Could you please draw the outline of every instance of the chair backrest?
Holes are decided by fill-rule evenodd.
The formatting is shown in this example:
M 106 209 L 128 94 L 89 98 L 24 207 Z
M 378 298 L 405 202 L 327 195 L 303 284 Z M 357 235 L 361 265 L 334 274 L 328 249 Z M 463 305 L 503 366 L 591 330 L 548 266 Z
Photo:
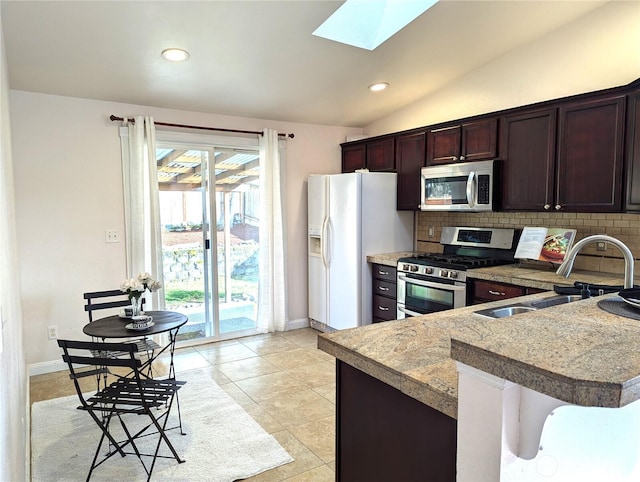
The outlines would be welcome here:
M 130 306 L 131 303 L 127 294 L 118 289 L 113 290 L 109 290 L 83 293 L 83 298 L 87 301 L 83 309 L 88 312 L 89 322 L 93 322 L 93 312 L 99 310 L 109 309 Z M 144 296 L 141 300 L 142 307 L 144 305 Z
M 63 351 L 62 359 L 67 363 L 70 374 L 81 400 L 84 406 L 83 391 L 79 384 L 79 379 L 89 376 L 107 373 L 109 367 L 127 367 L 138 377 L 141 361 L 134 356 L 138 349 L 136 343 L 105 343 L 89 341 L 81 341 L 58 339 L 58 345 Z M 114 352 L 123 352 L 129 355 L 128 357 L 114 358 L 108 354 Z

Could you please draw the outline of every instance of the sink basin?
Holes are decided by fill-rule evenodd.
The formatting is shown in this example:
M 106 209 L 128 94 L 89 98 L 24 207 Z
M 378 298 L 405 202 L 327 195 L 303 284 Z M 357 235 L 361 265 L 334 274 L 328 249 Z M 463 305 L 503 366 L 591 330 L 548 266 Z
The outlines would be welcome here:
M 491 317 L 495 318 L 499 318 L 511 316 L 526 312 L 535 311 L 538 309 L 531 306 L 509 306 L 507 307 L 497 308 L 489 310 Z
M 560 305 L 576 301 L 582 299 L 580 295 L 559 295 L 554 297 L 528 302 L 524 302 L 506 306 L 475 311 L 474 313 L 483 316 L 491 318 L 502 318 L 543 309 L 548 307 Z
M 555 306 L 575 301 L 582 299 L 581 295 L 560 295 L 554 297 L 536 301 L 530 302 L 529 304 L 537 309 L 546 308 L 546 307 Z

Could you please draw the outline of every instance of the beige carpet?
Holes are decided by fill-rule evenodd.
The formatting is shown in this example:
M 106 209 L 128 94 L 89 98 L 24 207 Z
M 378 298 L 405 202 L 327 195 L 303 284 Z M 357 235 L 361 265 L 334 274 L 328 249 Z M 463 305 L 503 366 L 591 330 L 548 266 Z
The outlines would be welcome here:
M 203 371 L 186 372 L 177 378 L 188 382 L 179 392 L 183 426 L 187 435 L 181 436 L 175 429 L 168 433 L 179 454 L 187 462 L 179 464 L 173 459 L 158 459 L 151 480 L 229 482 L 249 477 L 292 461 L 292 457 L 256 422 Z M 85 480 L 100 436 L 100 430 L 87 413 L 76 409 L 79 403 L 77 396 L 72 396 L 34 403 L 32 407 L 32 480 L 36 482 L 67 481 Z M 128 454 L 124 459 L 117 454 L 93 471 L 92 480 L 101 481 L 128 480 L 146 480 L 146 475 L 137 457 Z

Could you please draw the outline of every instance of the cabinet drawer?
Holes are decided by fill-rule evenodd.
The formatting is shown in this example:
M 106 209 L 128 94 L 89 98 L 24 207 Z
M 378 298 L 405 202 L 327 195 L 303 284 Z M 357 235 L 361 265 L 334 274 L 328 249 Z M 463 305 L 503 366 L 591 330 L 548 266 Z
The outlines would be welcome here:
M 492 301 L 517 297 L 525 295 L 525 288 L 519 286 L 495 282 L 474 281 L 474 300 Z
M 372 272 L 373 278 L 376 279 L 385 280 L 393 282 L 397 282 L 396 275 L 396 268 L 389 266 L 377 264 L 373 264 L 372 267 L 373 271 Z
M 396 299 L 397 289 L 397 284 L 394 280 L 394 282 L 384 281 L 386 280 L 373 279 L 373 294 L 391 298 L 394 300 Z
M 397 319 L 397 314 L 396 301 L 397 300 L 377 295 L 373 295 L 373 319 L 377 318 L 388 321 Z

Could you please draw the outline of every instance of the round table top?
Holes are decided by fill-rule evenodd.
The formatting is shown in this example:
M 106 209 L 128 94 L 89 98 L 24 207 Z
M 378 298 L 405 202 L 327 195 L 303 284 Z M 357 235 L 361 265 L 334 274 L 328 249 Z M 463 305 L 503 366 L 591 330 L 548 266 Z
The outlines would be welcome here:
M 180 327 L 188 321 L 188 317 L 181 313 L 169 311 L 146 311 L 146 315 L 152 316 L 154 325 L 142 331 L 128 329 L 124 327 L 133 321 L 129 318 L 124 318 L 117 315 L 113 315 L 105 318 L 99 319 L 87 324 L 83 328 L 83 333 L 90 336 L 100 338 L 127 338 L 139 336 L 146 336 L 166 332 Z

